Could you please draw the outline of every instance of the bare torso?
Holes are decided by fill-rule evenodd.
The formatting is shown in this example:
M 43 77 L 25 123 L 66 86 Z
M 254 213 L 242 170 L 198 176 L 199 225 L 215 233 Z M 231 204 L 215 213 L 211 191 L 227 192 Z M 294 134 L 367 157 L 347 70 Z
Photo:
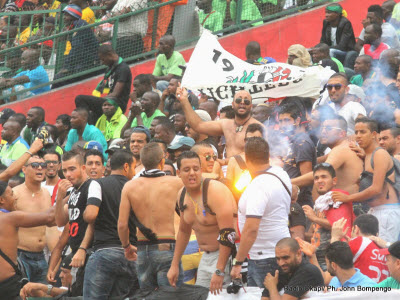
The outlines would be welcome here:
M 241 153 L 244 152 L 245 139 L 245 135 L 248 125 L 255 123 L 259 124 L 263 126 L 264 125 L 253 118 L 250 118 L 248 122 L 245 124 L 240 132 L 236 132 L 237 125 L 235 125 L 234 119 L 228 119 L 222 120 L 222 130 L 226 140 L 226 153 L 228 158 Z
M 0 212 L 0 242 L 1 240 L 0 248 L 15 264 L 17 261 L 17 256 L 18 234 L 18 229 L 10 223 L 8 214 Z M 1 256 L 0 259 L 0 282 L 8 278 L 9 278 L 15 274 L 14 270 L 9 263 L 5 261 Z
M 340 167 L 336 168 L 337 182 L 336 188 L 349 192 L 351 194 L 357 193 L 359 190 L 359 179 L 361 174 L 363 170 L 363 163 L 361 159 L 356 155 L 356 153 L 349 148 L 349 142 L 344 140 L 341 144 L 333 148 L 331 152 L 328 155 L 326 162 L 328 163 L 332 163 L 332 159 L 335 155 L 335 159 L 339 157 L 342 163 Z
M 139 221 L 145 226 L 150 229 L 160 238 L 166 237 L 175 238 L 174 219 L 175 210 L 178 192 L 182 188 L 183 184 L 179 178 L 170 176 L 161 176 L 163 177 L 149 178 L 140 177 L 128 183 L 128 197 L 132 208 Z M 138 229 L 138 238 L 144 238 L 144 236 Z
M 25 184 L 21 184 L 13 189 L 13 190 L 17 197 L 16 208 L 18 210 L 26 212 L 43 212 L 47 210 L 51 207 L 51 198 L 49 193 L 46 189 L 42 189 L 32 197 L 32 192 L 28 190 Z M 42 252 L 46 244 L 46 226 L 37 226 L 39 227 L 25 228 L 20 228 L 18 233 L 19 237 L 19 241 L 18 248 L 22 250 L 34 252 Z
M 186 209 L 182 212 L 181 216 L 187 224 L 191 225 L 195 233 L 199 247 L 203 251 L 217 251 L 219 248 L 219 243 L 217 240 L 220 228 L 219 228 L 216 216 L 205 212 L 203 204 L 202 194 L 195 196 L 193 198 L 186 193 L 184 201 L 184 205 L 186 205 Z M 212 199 L 213 197 L 212 182 L 210 182 L 208 197 L 208 204 L 212 210 Z M 233 212 L 237 213 L 237 206 L 234 198 L 231 196 L 225 198 L 230 200 L 233 208 Z M 236 217 L 234 221 L 236 225 Z
M 388 183 L 385 181 L 384 186 L 383 184 L 382 192 L 376 196 L 373 200 L 368 202 L 369 207 L 375 207 L 380 205 L 389 204 L 393 204 L 398 203 L 398 201 L 395 190 L 392 185 Z M 373 173 L 373 169 L 370 162 L 371 162 L 371 154 L 367 154 L 365 158 L 365 170 Z M 388 177 L 391 181 L 395 182 L 395 172 L 391 172 L 393 173 Z M 390 167 L 385 172 L 385 173 L 389 171 L 393 166 L 393 162 L 391 162 Z M 374 167 L 376 168 L 375 164 Z

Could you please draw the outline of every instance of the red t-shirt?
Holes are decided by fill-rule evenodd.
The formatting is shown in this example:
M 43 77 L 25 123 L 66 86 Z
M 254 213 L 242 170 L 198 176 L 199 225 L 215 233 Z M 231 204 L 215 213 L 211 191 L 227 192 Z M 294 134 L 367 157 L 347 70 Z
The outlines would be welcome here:
M 330 224 L 333 225 L 333 223 L 337 221 L 343 217 L 348 220 L 347 221 L 344 230 L 348 227 L 347 234 L 348 237 L 351 237 L 351 231 L 353 222 L 355 219 L 355 215 L 354 215 L 352 202 L 348 202 L 346 203 L 342 203 L 339 208 L 331 208 L 325 211 L 325 215 Z M 337 189 L 332 189 L 332 191 L 336 191 L 349 195 L 349 193 L 343 190 Z
M 382 52 L 390 48 L 387 44 L 383 43 L 380 43 L 378 47 L 373 51 L 370 50 L 371 46 L 370 44 L 366 44 L 362 47 L 364 47 L 364 54 L 372 57 L 372 59 L 377 60 L 379 59 Z
M 353 259 L 354 267 L 360 269 L 361 273 L 362 273 L 378 283 L 389 277 L 389 272 L 386 263 L 386 259 L 385 255 L 380 255 L 379 252 L 380 248 L 372 241 L 365 237 L 359 236 L 349 241 L 349 245 L 353 254 Z

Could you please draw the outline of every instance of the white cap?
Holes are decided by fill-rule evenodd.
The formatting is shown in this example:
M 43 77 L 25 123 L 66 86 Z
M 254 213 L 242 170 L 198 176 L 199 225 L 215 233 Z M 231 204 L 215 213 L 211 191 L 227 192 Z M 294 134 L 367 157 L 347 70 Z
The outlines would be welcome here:
M 195 113 L 199 116 L 202 121 L 212 121 L 211 116 L 204 110 L 202 110 L 198 109 L 200 110 L 195 110 Z
M 349 95 L 353 95 L 360 99 L 362 103 L 365 99 L 366 97 L 366 95 L 364 91 L 361 87 L 358 86 L 353 84 L 349 84 L 348 87 L 349 87 L 349 91 L 348 93 Z

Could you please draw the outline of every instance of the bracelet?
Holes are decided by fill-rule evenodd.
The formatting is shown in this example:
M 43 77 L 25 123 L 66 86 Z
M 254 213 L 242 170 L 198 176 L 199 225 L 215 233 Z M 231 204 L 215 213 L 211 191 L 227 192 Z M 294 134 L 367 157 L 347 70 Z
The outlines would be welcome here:
M 81 249 L 84 250 L 87 254 L 87 249 L 83 248 L 85 247 L 80 247 L 77 249 Z
M 131 245 L 130 241 L 126 246 L 121 246 L 125 249 L 126 249 Z
M 27 151 L 24 152 L 27 153 L 32 157 L 33 156 L 33 152 L 32 154 L 31 152 L 27 150 Z

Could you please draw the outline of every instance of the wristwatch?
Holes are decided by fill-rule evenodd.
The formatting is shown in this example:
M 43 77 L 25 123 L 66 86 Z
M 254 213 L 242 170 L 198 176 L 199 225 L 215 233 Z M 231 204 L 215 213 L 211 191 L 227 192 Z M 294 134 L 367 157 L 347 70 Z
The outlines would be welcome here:
M 216 269 L 215 273 L 217 276 L 221 276 L 221 277 L 225 276 L 225 273 L 221 271 L 218 269 Z
M 235 259 L 237 258 L 234 258 L 232 262 L 233 264 L 233 266 L 242 266 L 243 265 L 243 261 L 239 261 Z
M 48 284 L 47 287 L 47 295 L 51 295 L 51 290 L 52 292 L 53 286 L 49 284 Z

